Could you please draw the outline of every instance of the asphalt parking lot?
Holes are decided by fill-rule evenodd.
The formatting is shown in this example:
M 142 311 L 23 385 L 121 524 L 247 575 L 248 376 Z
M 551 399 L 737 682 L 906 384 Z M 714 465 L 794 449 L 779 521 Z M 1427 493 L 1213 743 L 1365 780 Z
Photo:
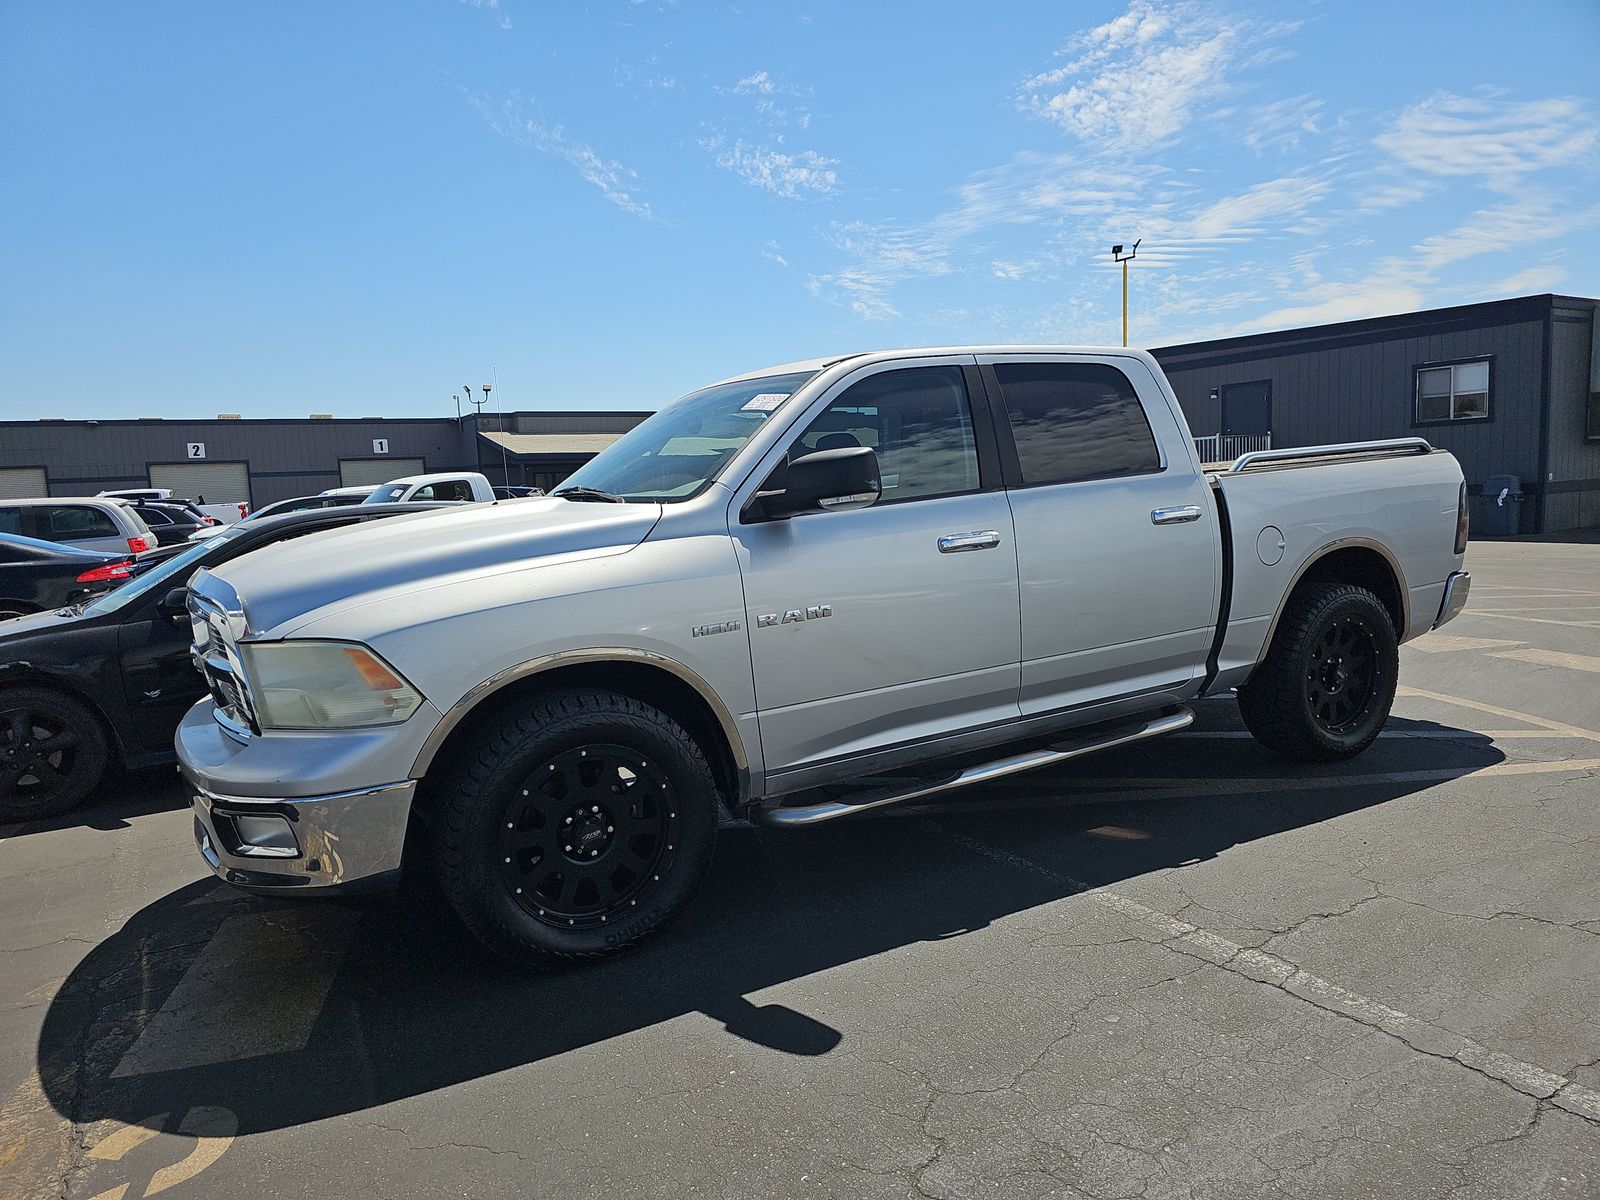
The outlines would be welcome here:
M 1366 756 L 1333 768 L 1296 768 L 1271 759 L 1244 734 L 1232 701 L 1207 701 L 1187 734 L 962 794 L 954 802 L 802 831 L 725 830 L 711 879 L 683 921 L 636 954 L 556 976 L 525 977 L 488 960 L 421 890 L 400 904 L 257 901 L 214 884 L 193 850 L 186 799 L 170 770 L 125 777 L 78 820 L 0 829 L 0 1197 L 380 1196 L 1527 1197 L 1600 1195 L 1600 548 L 1595 542 L 1472 543 L 1473 601 L 1461 619 L 1402 650 L 1402 694 L 1387 732 Z

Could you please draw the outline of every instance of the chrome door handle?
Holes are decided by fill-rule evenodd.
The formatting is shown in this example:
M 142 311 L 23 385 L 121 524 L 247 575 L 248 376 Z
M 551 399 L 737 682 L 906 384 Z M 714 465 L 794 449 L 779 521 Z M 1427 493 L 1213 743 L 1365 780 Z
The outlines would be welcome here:
M 1196 504 L 1176 507 L 1152 509 L 1151 518 L 1153 524 L 1158 525 L 1185 523 L 1199 520 L 1202 514 L 1201 508 Z
M 988 530 L 968 533 L 947 535 L 939 538 L 937 542 L 939 552 L 949 554 L 995 548 L 1000 545 L 1000 535 L 998 531 Z

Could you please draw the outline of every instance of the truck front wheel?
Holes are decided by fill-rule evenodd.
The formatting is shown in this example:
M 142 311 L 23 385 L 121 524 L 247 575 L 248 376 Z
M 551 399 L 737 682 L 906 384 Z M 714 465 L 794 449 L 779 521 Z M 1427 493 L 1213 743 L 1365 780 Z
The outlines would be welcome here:
M 1291 599 L 1265 658 L 1238 692 L 1243 722 L 1257 741 L 1280 754 L 1300 761 L 1331 761 L 1357 755 L 1376 739 L 1393 706 L 1398 672 L 1398 643 L 1395 628 L 1381 601 L 1371 591 L 1349 584 L 1312 584 L 1299 589 Z
M 444 893 L 467 927 L 493 951 L 528 966 L 602 956 L 632 945 L 669 922 L 685 905 L 710 865 L 720 805 L 713 774 L 699 745 L 670 716 L 638 700 L 610 692 L 581 690 L 550 694 L 499 716 L 467 750 L 440 798 L 436 828 L 438 864 Z

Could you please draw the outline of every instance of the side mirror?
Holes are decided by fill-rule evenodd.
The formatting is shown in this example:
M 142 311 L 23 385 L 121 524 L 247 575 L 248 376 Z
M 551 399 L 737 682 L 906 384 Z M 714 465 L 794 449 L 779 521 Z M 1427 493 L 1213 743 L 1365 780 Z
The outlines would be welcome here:
M 786 467 L 774 473 L 767 483 L 780 485 L 758 492 L 751 513 L 759 519 L 786 519 L 795 514 L 817 511 L 839 511 L 867 507 L 876 502 L 881 494 L 880 472 L 875 450 L 870 447 L 853 446 L 812 452 L 789 460 Z
M 188 592 L 187 587 L 177 587 L 168 591 L 157 604 L 157 611 L 176 625 L 187 628 L 189 623 L 187 604 Z

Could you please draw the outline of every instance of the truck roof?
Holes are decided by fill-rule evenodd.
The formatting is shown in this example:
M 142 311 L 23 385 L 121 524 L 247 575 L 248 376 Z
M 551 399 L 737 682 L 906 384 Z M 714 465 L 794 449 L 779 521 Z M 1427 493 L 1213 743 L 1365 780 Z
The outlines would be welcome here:
M 769 376 L 802 372 L 813 373 L 846 361 L 859 360 L 863 363 L 890 359 L 947 356 L 965 354 L 1112 355 L 1135 357 L 1153 362 L 1147 351 L 1130 347 L 1094 345 L 1010 344 L 980 344 L 951 346 L 884 349 L 804 359 L 745 372 L 717 382 L 721 384 L 751 380 Z

